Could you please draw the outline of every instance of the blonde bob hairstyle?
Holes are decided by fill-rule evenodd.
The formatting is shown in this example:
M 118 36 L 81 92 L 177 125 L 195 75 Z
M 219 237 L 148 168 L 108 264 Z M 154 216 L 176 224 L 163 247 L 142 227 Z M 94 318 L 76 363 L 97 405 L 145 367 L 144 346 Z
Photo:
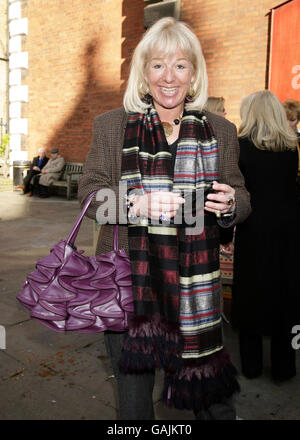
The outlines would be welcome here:
M 205 108 L 208 111 L 213 113 L 220 112 L 220 113 L 224 112 L 225 99 L 222 97 L 209 96 L 206 103 Z
M 142 99 L 149 93 L 149 89 L 146 76 L 146 71 L 154 48 L 162 52 L 167 55 L 173 55 L 177 49 L 181 50 L 193 65 L 193 79 L 191 83 L 189 94 L 191 98 L 185 105 L 186 110 L 202 110 L 207 100 L 207 93 L 208 83 L 206 65 L 199 40 L 192 30 L 186 23 L 178 21 L 171 17 L 165 17 L 154 23 L 146 32 L 136 47 L 133 54 L 128 82 L 123 101 L 124 108 L 128 112 L 134 112 L 143 113 L 151 105 Z
M 240 109 L 241 123 L 238 137 L 248 137 L 258 149 L 278 152 L 290 149 L 295 150 L 297 139 L 295 134 L 288 124 L 286 114 L 282 105 L 276 96 L 271 92 L 266 90 L 251 94 L 242 100 Z

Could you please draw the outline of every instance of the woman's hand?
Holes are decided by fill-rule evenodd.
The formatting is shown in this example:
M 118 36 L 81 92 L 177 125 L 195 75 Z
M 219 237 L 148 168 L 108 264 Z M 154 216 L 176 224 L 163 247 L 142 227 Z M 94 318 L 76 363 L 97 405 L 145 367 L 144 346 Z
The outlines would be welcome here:
M 140 196 L 136 195 L 134 199 L 132 208 L 134 215 L 139 216 L 143 216 L 151 219 L 158 220 L 158 219 L 165 220 L 175 217 L 176 213 L 180 206 L 180 205 L 184 203 L 184 198 L 175 193 L 166 191 L 156 191 Z
M 213 189 L 218 193 L 211 193 L 207 195 L 207 200 L 205 204 L 205 210 L 215 213 L 218 218 L 223 214 L 234 212 L 236 204 L 235 201 L 235 190 L 231 186 L 213 181 Z

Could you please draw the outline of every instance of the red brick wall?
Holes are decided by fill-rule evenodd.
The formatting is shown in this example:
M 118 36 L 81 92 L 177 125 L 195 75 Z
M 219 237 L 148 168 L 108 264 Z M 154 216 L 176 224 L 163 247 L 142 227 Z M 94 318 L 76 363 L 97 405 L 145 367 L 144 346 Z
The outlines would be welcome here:
M 239 107 L 241 99 L 251 93 L 265 88 L 265 82 L 267 55 L 268 33 L 268 14 L 270 9 L 283 2 L 279 0 L 181 0 L 181 19 L 191 25 L 200 39 L 207 63 L 209 82 L 209 95 L 224 96 L 226 102 L 227 118 L 239 125 Z
M 89 148 L 92 134 L 92 121 L 95 116 L 122 104 L 122 94 L 127 77 L 131 53 L 143 32 L 143 0 L 50 0 L 33 0 L 24 3 L 23 16 L 28 16 L 29 32 L 23 49 L 29 52 L 29 71 L 23 83 L 29 85 L 29 102 L 25 111 L 26 115 L 29 119 L 29 134 L 25 143 L 31 158 L 39 146 L 53 147 L 57 145 L 67 160 L 84 161 Z M 227 118 L 239 124 L 239 106 L 241 98 L 254 91 L 263 89 L 265 85 L 268 33 L 268 18 L 265 14 L 281 0 L 181 0 L 181 19 L 191 24 L 201 41 L 207 62 L 209 79 L 209 94 L 222 95 L 226 100 Z
M 122 59 L 130 56 L 132 50 L 143 31 L 143 0 L 71 0 L 32 0 L 26 5 L 29 31 L 23 49 L 29 52 L 29 67 L 27 77 L 23 83 L 29 85 L 29 101 L 26 112 L 29 119 L 29 133 L 26 144 L 31 158 L 39 146 L 58 147 L 66 160 L 80 162 L 84 161 L 91 142 L 93 118 L 97 115 L 122 104 L 121 86 L 127 76 L 128 64 Z

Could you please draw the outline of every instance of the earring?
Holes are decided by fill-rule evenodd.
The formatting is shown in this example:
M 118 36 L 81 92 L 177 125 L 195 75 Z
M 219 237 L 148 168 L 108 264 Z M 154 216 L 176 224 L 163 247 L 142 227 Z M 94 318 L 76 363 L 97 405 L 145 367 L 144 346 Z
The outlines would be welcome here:
M 189 89 L 189 92 L 187 96 L 186 97 L 186 101 L 188 102 L 192 102 L 194 97 L 195 97 L 196 93 L 194 90 L 192 84 Z
M 148 93 L 144 95 L 142 99 L 142 101 L 146 103 L 147 104 L 151 104 L 153 99 L 151 94 L 149 93 Z
M 191 85 L 189 91 L 189 95 L 191 98 L 195 97 L 196 93 L 196 91 L 194 89 L 193 85 Z
M 140 83 L 139 90 L 140 96 L 143 102 L 147 103 L 148 104 L 152 102 L 152 97 L 150 93 L 150 90 L 147 84 Z

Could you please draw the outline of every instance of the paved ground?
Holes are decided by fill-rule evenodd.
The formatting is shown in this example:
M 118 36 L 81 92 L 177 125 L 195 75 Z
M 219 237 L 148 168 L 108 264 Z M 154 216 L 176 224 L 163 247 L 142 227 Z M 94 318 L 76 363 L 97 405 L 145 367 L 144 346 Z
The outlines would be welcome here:
M 79 203 L 75 200 L 67 201 L 63 198 L 53 197 L 47 199 L 27 198 L 18 191 L 0 191 L 0 233 L 1 241 L 0 270 L 0 324 L 6 333 L 6 348 L 0 351 L 0 420 L 116 420 L 115 385 L 110 366 L 104 347 L 102 335 L 60 334 L 47 329 L 36 322 L 29 319 L 28 313 L 15 299 L 27 274 L 33 270 L 35 261 L 49 253 L 50 247 L 60 239 L 67 236 L 79 211 Z M 300 420 L 300 374 L 295 378 L 279 385 L 272 382 L 269 376 L 269 343 L 266 339 L 265 362 L 266 367 L 263 377 L 251 381 L 240 376 L 241 392 L 237 398 L 236 404 L 239 416 L 247 420 Z M 154 397 L 157 420 L 193 420 L 192 412 L 165 409 L 160 400 L 160 391 L 163 377 L 158 373 Z M 85 218 L 76 243 L 79 249 L 84 249 L 86 253 L 92 252 L 93 240 L 92 220 Z M 238 369 L 237 335 L 231 331 L 230 325 L 225 324 L 226 344 Z M 300 349 L 297 353 L 298 370 L 300 366 Z

